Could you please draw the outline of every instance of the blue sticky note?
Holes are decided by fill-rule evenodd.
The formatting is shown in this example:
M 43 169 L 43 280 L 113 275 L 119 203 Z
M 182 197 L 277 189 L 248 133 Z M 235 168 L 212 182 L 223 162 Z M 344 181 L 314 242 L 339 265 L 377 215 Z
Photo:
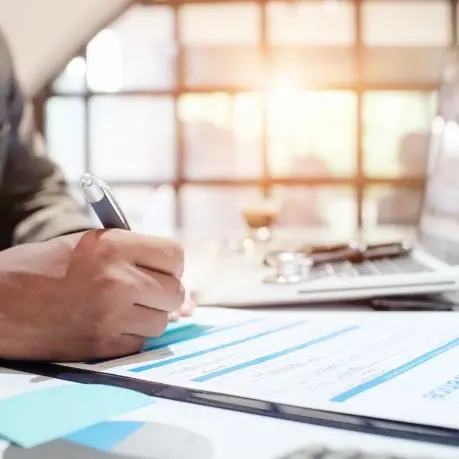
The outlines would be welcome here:
M 133 391 L 111 386 L 78 384 L 65 384 L 65 385 L 33 391 L 0 400 L 0 436 L 6 440 L 27 448 L 36 446 L 65 436 L 85 428 L 125 413 L 153 403 L 153 399 L 146 395 Z

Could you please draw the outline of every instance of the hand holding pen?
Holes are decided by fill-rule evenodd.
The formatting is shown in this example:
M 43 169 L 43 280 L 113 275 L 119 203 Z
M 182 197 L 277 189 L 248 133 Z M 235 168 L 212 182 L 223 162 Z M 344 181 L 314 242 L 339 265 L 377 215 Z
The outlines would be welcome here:
M 86 173 L 81 178 L 81 186 L 87 200 L 92 207 L 104 228 L 111 229 L 117 229 L 130 230 L 131 228 L 125 215 L 110 189 L 107 185 L 90 174 Z M 179 311 L 170 312 L 169 317 L 170 321 L 176 321 L 182 316 L 187 316 L 191 315 L 195 307 L 195 301 L 187 294 L 185 300 Z
M 114 256 L 118 256 L 119 262 L 126 270 L 119 279 L 124 287 L 125 292 L 123 296 L 131 292 L 131 298 L 128 302 L 134 307 L 131 313 L 138 316 L 136 325 L 126 325 L 127 332 L 133 335 L 145 337 L 158 335 L 158 330 L 162 331 L 171 318 L 177 318 L 178 312 L 188 316 L 191 312 L 192 305 L 185 300 L 184 288 L 179 280 L 183 272 L 183 250 L 179 245 L 171 240 L 163 238 L 156 238 L 131 232 L 127 219 L 109 187 L 103 182 L 89 174 L 83 174 L 80 183 L 85 196 L 104 228 L 112 230 L 102 234 L 100 238 L 107 238 L 116 243 L 112 247 Z M 126 285 L 127 278 L 134 285 Z M 131 317 L 124 317 L 128 324 Z M 139 320 L 139 314 L 143 315 L 143 320 Z M 169 313 L 164 316 L 161 312 Z M 133 287 L 138 292 L 134 293 Z
M 82 217 L 71 226 L 73 233 L 51 238 L 41 243 L 23 244 L 2 253 L 0 266 L 1 294 L 5 301 L 0 310 L 4 320 L 0 321 L 0 356 L 12 360 L 83 361 L 118 357 L 137 352 L 144 347 L 146 337 L 157 337 L 163 333 L 173 313 L 179 310 L 184 302 L 184 289 L 180 280 L 183 269 L 183 250 L 179 244 L 169 239 L 152 237 L 128 231 L 129 226 L 119 210 L 107 196 L 108 192 L 95 178 L 85 176 L 82 181 L 85 193 L 104 224 L 112 229 L 90 229 L 90 223 Z

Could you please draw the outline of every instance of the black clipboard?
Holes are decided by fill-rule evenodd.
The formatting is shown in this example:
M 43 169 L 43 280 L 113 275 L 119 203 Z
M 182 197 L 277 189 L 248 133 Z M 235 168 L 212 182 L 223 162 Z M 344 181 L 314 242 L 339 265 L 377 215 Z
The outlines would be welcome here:
M 459 446 L 459 429 L 445 428 L 405 422 L 302 407 L 239 396 L 226 395 L 221 393 L 141 380 L 83 369 L 48 363 L 36 363 L 4 361 L 0 360 L 0 366 L 10 369 L 73 382 L 87 384 L 103 384 L 133 390 L 153 397 L 210 407 L 223 409 L 313 425 L 395 438 L 414 441 L 419 441 L 451 446 Z

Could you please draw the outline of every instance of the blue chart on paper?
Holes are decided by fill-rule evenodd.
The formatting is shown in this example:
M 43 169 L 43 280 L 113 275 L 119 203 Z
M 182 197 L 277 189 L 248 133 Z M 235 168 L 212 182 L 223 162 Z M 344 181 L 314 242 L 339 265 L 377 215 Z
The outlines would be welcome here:
M 50 442 L 35 448 L 27 449 L 12 446 L 6 450 L 2 459 L 60 459 L 64 458 L 99 459 L 113 458 L 124 459 L 156 459 L 165 457 L 169 458 L 206 459 L 211 458 L 213 454 L 213 447 L 209 440 L 188 430 L 164 424 L 129 421 L 110 421 L 100 423 L 72 434 L 62 439 Z
M 146 352 L 158 349 L 182 342 L 202 336 L 213 333 L 218 330 L 222 330 L 224 328 L 208 325 L 198 324 L 190 320 L 179 320 L 181 321 L 169 323 L 167 328 L 161 336 L 156 338 L 147 338 L 142 352 Z M 113 359 L 102 359 L 104 360 L 99 360 L 84 362 L 89 365 L 94 365 L 111 361 Z

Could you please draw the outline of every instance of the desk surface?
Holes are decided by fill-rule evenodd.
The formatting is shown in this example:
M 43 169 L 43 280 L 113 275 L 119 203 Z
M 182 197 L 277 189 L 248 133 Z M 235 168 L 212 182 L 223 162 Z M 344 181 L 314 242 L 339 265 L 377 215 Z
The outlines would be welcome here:
M 287 303 L 286 298 L 290 298 L 290 302 L 300 304 L 301 299 L 298 293 L 299 285 L 272 285 L 263 283 L 263 279 L 272 274 L 272 268 L 263 267 L 262 262 L 267 246 L 260 246 L 244 251 L 239 247 L 234 247 L 234 242 L 240 242 L 241 238 L 226 244 L 219 241 L 213 241 L 201 244 L 190 242 L 186 246 L 186 267 L 184 281 L 191 291 L 197 292 L 196 296 L 200 305 L 219 305 L 224 304 L 223 298 L 227 298 L 227 305 L 234 306 L 245 301 L 251 302 L 264 301 L 274 305 Z M 328 244 L 352 240 L 351 235 L 341 235 L 329 233 L 316 229 L 290 228 L 276 232 L 269 248 L 285 247 L 289 244 L 296 246 L 303 244 Z M 398 241 L 413 238 L 413 229 L 395 227 L 382 227 L 361 233 L 360 237 L 365 241 L 376 242 Z M 446 298 L 459 303 L 459 293 L 457 294 L 447 294 Z M 329 303 L 325 306 L 329 309 L 342 308 L 342 306 L 334 305 Z M 338 291 L 335 298 L 340 301 L 341 295 Z M 322 310 L 324 305 L 318 306 Z
M 158 399 L 152 406 L 124 415 L 103 424 L 97 438 L 111 438 L 101 449 L 97 450 L 94 434 L 83 436 L 87 443 L 80 443 L 63 439 L 29 450 L 22 450 L 0 440 L 0 459 L 59 459 L 63 457 L 89 459 L 123 458 L 128 459 L 152 458 L 159 459 L 221 459 L 246 458 L 275 459 L 297 448 L 320 442 L 334 447 L 363 448 L 374 453 L 406 454 L 410 457 L 430 457 L 438 459 L 458 459 L 459 448 L 448 447 L 314 426 L 252 415 Z M 187 247 L 192 263 L 188 263 L 186 276 L 191 283 L 203 275 L 211 257 L 215 255 L 215 248 L 210 244 L 205 254 L 201 247 Z M 33 375 L 22 375 L 22 382 L 25 388 L 37 389 L 37 377 Z M 122 435 L 117 427 L 131 423 L 132 433 L 126 437 Z M 14 377 L 14 372 L 0 370 L 0 389 L 2 380 Z M 395 231 L 381 231 L 379 237 L 386 238 L 390 235 L 396 235 Z M 459 293 L 452 296 L 459 304 Z M 299 313 L 302 308 L 294 307 L 292 311 Z M 314 242 L 324 242 L 320 237 Z M 334 308 L 330 304 L 327 309 Z

